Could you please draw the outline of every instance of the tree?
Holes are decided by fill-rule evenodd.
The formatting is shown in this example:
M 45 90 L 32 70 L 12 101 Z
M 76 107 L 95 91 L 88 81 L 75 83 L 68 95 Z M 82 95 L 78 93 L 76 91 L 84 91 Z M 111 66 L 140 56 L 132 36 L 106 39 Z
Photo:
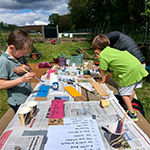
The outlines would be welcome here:
M 145 6 L 145 0 L 137 0 L 139 1 L 135 0 L 130 0 L 130 7 L 129 5 L 130 9 L 130 17 L 133 17 L 131 18 L 134 23 L 143 23 L 144 21 L 144 19 L 142 15 L 141 17 L 141 13 L 144 12 Z
M 48 21 L 49 19 L 50 24 L 49 22 L 49 25 L 54 26 L 56 26 L 58 23 L 59 19 L 59 15 L 57 14 L 52 14 L 51 16 L 50 14 Z
M 68 13 L 67 15 L 65 15 L 59 16 L 58 26 L 59 28 L 59 32 L 62 32 L 70 30 L 70 18 Z
M 147 2 L 146 0 L 145 9 L 141 14 L 143 17 L 144 15 L 145 21 L 149 21 L 150 15 L 150 2 Z
M 72 25 L 76 26 L 77 29 L 84 28 L 92 27 L 96 27 L 97 24 L 103 24 L 108 25 L 110 22 L 110 25 L 114 25 L 131 24 L 133 20 L 131 22 L 131 18 L 133 18 L 135 23 L 140 23 L 142 22 L 142 18 L 140 15 L 144 8 L 144 0 L 108 0 L 70 0 L 68 4 L 68 7 L 70 11 L 70 15 L 72 23 Z
M 91 3 L 90 0 L 70 0 L 68 4 L 68 7 L 71 13 L 70 12 L 71 21 L 72 25 L 76 25 L 76 29 L 82 29 L 80 28 L 90 27 L 91 21 L 90 16 L 91 18 L 90 14 L 91 16 L 90 10 L 91 12 L 91 6 L 90 8 Z
M 1 22 L 0 23 L 0 30 L 3 31 L 3 30 L 8 31 L 12 31 L 16 29 L 17 27 L 17 25 L 13 24 L 9 24 Z

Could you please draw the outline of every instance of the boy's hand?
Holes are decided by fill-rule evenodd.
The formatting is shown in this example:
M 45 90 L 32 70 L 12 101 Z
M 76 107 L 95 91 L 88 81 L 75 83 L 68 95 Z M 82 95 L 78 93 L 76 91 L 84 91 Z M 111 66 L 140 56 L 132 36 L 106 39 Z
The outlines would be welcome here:
M 21 77 L 22 82 L 27 82 L 33 79 L 34 78 L 36 73 L 32 72 L 28 73 L 27 73 Z
M 18 74 L 25 73 L 21 68 L 25 69 L 25 70 L 29 71 L 30 69 L 28 66 L 21 64 L 20 67 L 16 67 L 14 68 L 14 72 L 16 72 Z

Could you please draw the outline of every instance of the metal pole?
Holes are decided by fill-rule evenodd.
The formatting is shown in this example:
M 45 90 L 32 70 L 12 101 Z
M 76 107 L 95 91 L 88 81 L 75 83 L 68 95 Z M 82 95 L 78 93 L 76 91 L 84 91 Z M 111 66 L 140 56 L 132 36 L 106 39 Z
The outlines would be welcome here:
M 145 38 L 144 42 L 146 43 L 147 39 L 148 29 L 148 22 L 146 22 L 146 26 L 145 33 Z

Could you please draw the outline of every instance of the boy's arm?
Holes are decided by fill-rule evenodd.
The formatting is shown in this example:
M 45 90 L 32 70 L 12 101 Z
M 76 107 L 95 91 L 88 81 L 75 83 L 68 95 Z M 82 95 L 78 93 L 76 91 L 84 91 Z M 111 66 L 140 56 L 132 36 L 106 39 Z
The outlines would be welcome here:
M 106 71 L 102 70 L 99 71 L 101 71 L 102 81 L 100 82 L 105 83 L 106 77 Z
M 29 73 L 27 73 L 21 77 L 13 80 L 9 80 L 2 78 L 4 79 L 0 79 L 0 89 L 6 89 L 14 87 L 18 85 L 19 84 L 24 83 L 22 82 L 27 82 L 33 79 L 35 75 L 35 73 L 33 72 Z
M 109 73 L 106 77 L 106 81 L 104 82 L 108 83 L 109 78 L 113 76 L 114 74 L 113 73 Z

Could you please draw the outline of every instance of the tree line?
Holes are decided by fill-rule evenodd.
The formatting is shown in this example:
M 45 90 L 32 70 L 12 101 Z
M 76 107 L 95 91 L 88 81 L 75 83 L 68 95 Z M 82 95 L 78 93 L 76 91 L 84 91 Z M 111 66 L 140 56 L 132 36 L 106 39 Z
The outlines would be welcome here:
M 0 22 L 0 31 L 5 31 L 3 32 L 7 31 L 6 32 L 15 30 L 17 27 L 17 25 L 13 24 L 9 24 L 2 22 Z
M 150 12 L 150 2 L 145 2 L 145 0 L 95 0 L 69 0 L 68 4 L 68 8 L 70 12 L 69 14 L 63 15 L 55 14 L 51 14 L 49 17 L 49 25 L 54 26 L 58 25 L 59 27 L 60 32 L 77 29 L 90 28 L 96 27 L 99 24 L 103 24 L 111 26 L 121 25 L 126 24 L 126 25 L 143 24 L 147 21 L 149 20 Z

